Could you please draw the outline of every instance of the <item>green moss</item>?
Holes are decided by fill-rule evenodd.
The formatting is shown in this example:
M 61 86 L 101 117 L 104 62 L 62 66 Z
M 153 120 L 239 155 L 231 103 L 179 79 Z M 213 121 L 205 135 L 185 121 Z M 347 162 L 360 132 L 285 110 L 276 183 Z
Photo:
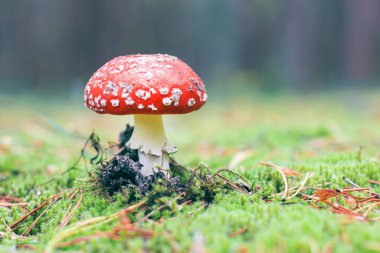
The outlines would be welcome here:
M 367 223 L 351 220 L 324 209 L 313 209 L 297 197 L 292 200 L 295 204 L 284 204 L 279 196 L 269 204 L 265 200 L 284 190 L 282 178 L 276 171 L 259 165 L 260 161 L 272 161 L 277 164 L 290 167 L 304 174 L 309 171 L 315 173 L 306 185 L 341 189 L 349 185 L 341 178 L 346 177 L 363 187 L 371 187 L 380 193 L 380 186 L 369 184 L 368 179 L 380 180 L 380 163 L 377 155 L 380 123 L 378 117 L 379 99 L 375 94 L 363 100 L 368 102 L 365 113 L 346 108 L 339 101 L 339 96 L 328 101 L 322 98 L 289 98 L 283 97 L 239 103 L 235 108 L 227 109 L 217 103 L 209 106 L 194 114 L 168 118 L 167 130 L 168 138 L 180 149 L 175 159 L 191 171 L 181 170 L 177 173 L 188 179 L 202 160 L 208 166 L 198 170 L 201 181 L 195 180 L 190 184 L 187 192 L 193 202 L 182 207 L 175 201 L 161 210 L 152 213 L 152 219 L 165 218 L 157 222 L 140 223 L 139 228 L 154 230 L 154 237 L 148 240 L 140 238 L 96 239 L 74 246 L 63 248 L 68 251 L 105 252 L 139 251 L 144 248 L 156 252 L 171 252 L 174 246 L 181 252 L 188 252 L 197 236 L 201 236 L 207 252 L 234 252 L 246 247 L 249 251 L 296 252 L 321 252 L 330 245 L 334 252 L 373 252 L 372 248 L 380 239 L 380 222 Z M 0 110 L 1 128 L 0 139 L 9 136 L 14 138 L 10 148 L 4 151 L 0 143 L 0 194 L 23 198 L 28 203 L 27 210 L 32 210 L 44 200 L 65 189 L 75 187 L 78 179 L 88 178 L 94 166 L 83 160 L 72 170 L 62 174 L 76 162 L 85 138 L 73 138 L 55 131 L 34 120 L 33 104 L 22 106 L 21 102 L 18 109 L 7 108 L 7 114 Z M 57 233 L 56 229 L 70 204 L 75 204 L 79 197 L 71 201 L 65 193 L 63 198 L 50 208 L 32 230 L 26 239 L 14 239 L 6 227 L 24 215 L 25 211 L 21 208 L 0 208 L 0 251 L 12 251 L 17 244 L 30 244 L 39 252 L 43 251 L 49 240 Z M 90 112 L 46 107 L 46 114 L 61 124 L 64 129 L 73 129 L 74 124 L 84 137 L 95 129 L 103 147 L 108 146 L 107 140 L 115 140 L 119 131 L 124 128 L 124 119 L 109 116 L 103 123 Z M 81 205 L 75 212 L 69 224 L 94 217 L 111 214 L 124 208 L 141 197 L 137 193 L 121 191 L 110 198 L 100 196 L 93 189 L 85 191 Z M 253 155 L 232 169 L 247 179 L 249 184 L 254 190 L 252 195 L 246 195 L 220 187 L 211 193 L 207 190 L 212 183 L 207 176 L 226 166 L 240 149 L 252 149 Z M 153 192 L 158 196 L 151 196 L 149 204 L 130 216 L 132 220 L 137 220 L 173 198 L 159 182 Z M 20 234 L 41 214 L 42 210 L 24 220 L 15 232 Z M 106 232 L 118 225 L 117 221 L 95 228 Z M 97 156 L 97 151 L 90 148 L 84 154 L 88 161 Z M 235 182 L 239 180 L 238 176 L 226 173 L 224 175 Z M 292 186 L 296 186 L 302 178 L 291 178 Z M 93 229 L 77 236 L 93 234 Z M 17 119 L 11 117 L 20 113 L 24 116 Z M 205 205 L 206 199 L 214 199 L 211 204 Z M 231 233 L 243 230 L 232 238 Z M 312 194 L 314 190 L 307 190 L 305 194 Z M 45 110 L 41 104 L 40 112 Z M 11 120 L 3 122 L 9 116 Z

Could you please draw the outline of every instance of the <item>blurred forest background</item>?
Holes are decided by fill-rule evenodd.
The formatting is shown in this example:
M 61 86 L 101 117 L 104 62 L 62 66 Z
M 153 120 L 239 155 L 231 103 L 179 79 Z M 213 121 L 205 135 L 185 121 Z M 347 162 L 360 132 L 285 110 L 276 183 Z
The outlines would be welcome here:
M 115 56 L 140 53 L 166 53 L 178 56 L 190 65 L 205 81 L 209 89 L 220 90 L 238 84 L 253 90 L 274 91 L 278 90 L 303 91 L 350 88 L 375 87 L 380 79 L 380 0 L 374 0 L 186 0 L 50 0 L 0 0 L 0 84 L 3 91 L 24 91 L 42 95 L 46 92 L 81 93 L 86 82 L 95 70 Z

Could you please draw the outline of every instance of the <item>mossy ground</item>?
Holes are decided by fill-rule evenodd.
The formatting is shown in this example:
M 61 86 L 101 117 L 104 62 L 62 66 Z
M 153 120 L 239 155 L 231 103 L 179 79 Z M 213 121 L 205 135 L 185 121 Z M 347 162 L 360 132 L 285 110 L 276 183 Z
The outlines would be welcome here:
M 202 161 L 214 171 L 226 167 L 241 150 L 251 150 L 251 155 L 233 169 L 249 180 L 252 186 L 258 185 L 262 188 L 250 197 L 234 191 L 228 194 L 219 194 L 211 205 L 204 207 L 203 203 L 197 202 L 187 205 L 171 214 L 167 213 L 161 221 L 139 223 L 141 228 L 153 230 L 154 236 L 149 239 L 125 237 L 119 240 L 101 238 L 63 249 L 76 251 L 103 252 L 119 252 L 123 251 L 138 252 L 149 250 L 156 252 L 188 252 L 194 245 L 205 248 L 207 252 L 301 252 L 373 252 L 380 251 L 380 222 L 360 222 L 324 209 L 314 209 L 298 198 L 291 199 L 295 204 L 283 204 L 280 197 L 268 204 L 262 199 L 285 190 L 280 173 L 258 164 L 263 161 L 271 161 L 282 166 L 288 166 L 303 174 L 310 172 L 315 173 L 306 185 L 341 188 L 349 186 L 341 177 L 346 177 L 363 187 L 371 187 L 380 193 L 380 186 L 370 184 L 368 180 L 380 180 L 380 159 L 378 155 L 380 144 L 380 93 L 364 94 L 347 93 L 330 95 L 257 97 L 244 99 L 226 98 L 221 101 L 210 101 L 201 111 L 188 115 L 166 116 L 167 136 L 178 147 L 177 160 L 188 167 L 195 168 Z M 91 164 L 83 164 L 65 174 L 60 175 L 75 162 L 87 136 L 94 130 L 99 136 L 104 146 L 115 143 L 120 132 L 131 117 L 97 115 L 75 102 L 66 100 L 40 102 L 36 99 L 27 98 L 19 101 L 5 97 L 0 97 L 0 196 L 6 195 L 21 198 L 28 203 L 27 210 L 32 210 L 44 200 L 63 190 L 74 187 L 76 178 L 85 178 L 91 169 Z M 66 192 L 62 199 L 53 205 L 24 239 L 14 237 L 7 227 L 26 213 L 21 207 L 0 208 L 0 231 L 2 236 L 0 250 L 7 252 L 17 247 L 18 251 L 25 251 L 19 244 L 29 244 L 37 251 L 43 251 L 50 239 L 57 233 L 56 229 L 70 204 L 77 202 L 69 199 Z M 126 198 L 120 193 L 110 200 L 84 191 L 82 203 L 75 212 L 69 224 L 85 219 L 114 213 L 126 207 Z M 41 211 L 26 219 L 15 231 L 19 235 L 40 215 Z M 105 231 L 115 226 L 115 223 L 101 225 L 93 229 Z M 143 211 L 131 214 L 133 221 L 143 217 Z M 96 231 L 86 231 L 90 234 Z

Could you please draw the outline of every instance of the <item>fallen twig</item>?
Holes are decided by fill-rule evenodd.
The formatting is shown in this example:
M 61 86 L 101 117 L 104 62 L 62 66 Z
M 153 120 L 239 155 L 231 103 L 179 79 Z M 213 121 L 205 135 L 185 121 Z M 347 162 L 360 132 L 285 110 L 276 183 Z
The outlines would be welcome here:
M 31 215 L 35 213 L 50 202 L 50 201 L 56 199 L 54 198 L 60 197 L 60 196 L 62 192 L 60 192 L 51 197 L 46 200 L 34 209 L 22 217 L 10 226 L 12 229 Z
M 221 179 L 230 186 L 234 189 L 238 191 L 243 194 L 247 195 L 249 193 L 243 188 L 241 188 L 237 186 L 237 185 L 233 183 L 229 180 L 218 173 L 216 173 L 215 176 L 219 177 Z
M 12 202 L 16 202 L 21 203 L 25 201 L 23 199 L 9 196 L 0 196 L 0 201 Z
M 47 207 L 35 220 L 21 235 L 21 236 L 25 236 L 27 234 L 32 230 L 39 220 L 47 211 L 49 209 L 58 201 L 63 197 L 59 196 L 57 197 L 59 198 L 57 198 L 51 203 Z
M 49 253 L 54 251 L 54 249 L 60 245 L 62 240 L 95 227 L 111 222 L 118 218 L 122 213 L 125 214 L 129 213 L 135 210 L 141 206 L 146 202 L 141 200 L 141 202 L 122 210 L 107 216 L 101 216 L 89 219 L 75 223 L 63 230 L 62 230 L 51 239 L 46 246 L 45 253 Z
M 165 203 L 149 213 L 143 217 L 139 220 L 134 223 L 138 223 L 143 221 L 152 216 L 155 212 L 159 211 L 168 206 L 171 204 L 171 201 L 176 201 L 184 195 L 184 193 L 180 193 L 179 195 L 172 200 Z
M 374 184 L 380 185 L 380 181 L 370 180 L 368 180 L 369 183 Z
M 78 190 L 77 192 L 73 194 L 70 198 L 71 198 L 75 197 L 78 192 L 80 192 L 80 196 L 78 201 L 72 210 L 66 215 L 64 217 L 62 220 L 61 224 L 57 227 L 57 230 L 59 230 L 63 228 L 69 222 L 73 215 L 76 209 L 80 206 L 83 196 L 83 192 L 82 190 Z M 70 210 L 71 206 L 71 203 L 67 211 L 68 212 Z
M 23 206 L 21 207 L 26 206 L 29 204 L 27 203 L 12 203 L 0 202 L 0 206 L 8 207 Z
M 361 221 L 367 221 L 366 217 L 353 211 L 349 209 L 345 208 L 344 207 L 334 203 L 332 203 L 326 200 L 322 200 L 320 201 L 332 207 L 334 212 L 347 215 L 350 217 L 354 218 Z
M 347 178 L 345 177 L 343 177 L 343 180 L 349 184 L 351 186 L 355 188 L 361 188 L 361 187 Z

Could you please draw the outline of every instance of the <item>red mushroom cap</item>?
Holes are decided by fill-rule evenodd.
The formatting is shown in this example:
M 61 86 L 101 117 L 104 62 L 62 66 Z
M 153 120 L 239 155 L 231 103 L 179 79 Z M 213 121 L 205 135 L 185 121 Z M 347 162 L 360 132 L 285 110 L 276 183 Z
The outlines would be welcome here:
M 91 109 L 98 113 L 105 114 L 127 115 L 130 114 L 182 114 L 191 112 L 197 110 L 203 106 L 207 99 L 207 95 L 203 82 L 195 72 L 185 63 L 176 57 L 164 54 L 144 55 L 139 54 L 116 57 L 108 62 L 93 74 L 84 91 L 84 96 L 85 104 Z

